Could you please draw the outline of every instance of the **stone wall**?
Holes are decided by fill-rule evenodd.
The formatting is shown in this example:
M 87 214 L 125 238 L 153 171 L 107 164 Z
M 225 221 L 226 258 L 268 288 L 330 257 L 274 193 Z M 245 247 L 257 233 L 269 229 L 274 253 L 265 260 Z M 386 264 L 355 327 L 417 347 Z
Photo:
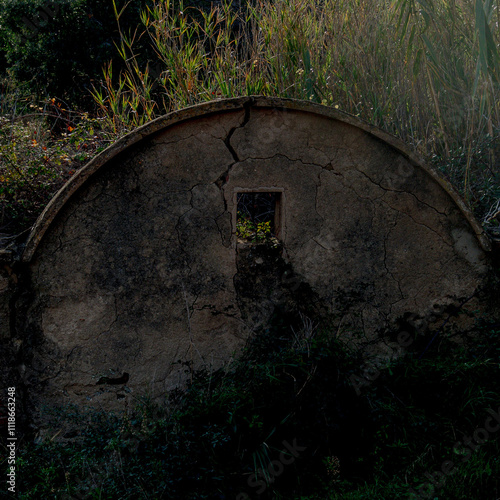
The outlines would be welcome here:
M 340 325 L 371 343 L 387 330 L 400 328 L 404 318 L 436 318 L 448 308 L 469 300 L 485 283 L 490 269 L 489 240 L 451 188 L 395 139 L 333 109 L 298 101 L 258 98 L 243 98 L 209 103 L 165 116 L 130 134 L 84 167 L 59 193 L 36 224 L 24 251 L 20 290 L 14 304 L 16 320 L 9 339 L 21 345 L 22 369 L 17 370 L 30 398 L 29 405 L 35 413 L 45 405 L 73 402 L 120 409 L 133 397 L 146 393 L 158 398 L 185 380 L 191 367 L 219 367 L 237 356 L 246 339 L 272 317 L 278 307 L 292 316 L 297 310 L 337 329 Z M 235 230 L 238 191 L 267 191 L 280 193 L 279 242 L 272 248 L 237 242 Z

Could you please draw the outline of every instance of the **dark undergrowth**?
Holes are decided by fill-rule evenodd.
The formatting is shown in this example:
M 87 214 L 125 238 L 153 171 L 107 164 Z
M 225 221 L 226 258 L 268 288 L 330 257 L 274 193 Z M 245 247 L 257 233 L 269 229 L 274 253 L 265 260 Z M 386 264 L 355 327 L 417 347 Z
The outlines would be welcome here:
M 500 347 L 498 341 L 500 324 L 477 320 L 474 328 L 461 334 L 462 343 L 443 330 L 422 357 L 422 345 L 427 345 L 431 337 L 410 343 L 399 359 L 376 364 L 370 375 L 360 369 L 361 360 L 337 339 L 305 322 L 300 330 L 277 316 L 272 325 L 250 343 L 239 361 L 229 369 L 196 371 L 186 391 L 173 392 L 164 406 L 143 398 L 126 417 L 68 407 L 52 410 L 53 433 L 37 444 L 25 442 L 17 452 L 17 486 L 19 498 L 172 499 L 363 499 L 419 498 L 496 500 L 500 495 Z M 365 383 L 351 385 L 357 376 L 365 377 Z M 61 434 L 51 439 L 62 428 L 74 430 Z

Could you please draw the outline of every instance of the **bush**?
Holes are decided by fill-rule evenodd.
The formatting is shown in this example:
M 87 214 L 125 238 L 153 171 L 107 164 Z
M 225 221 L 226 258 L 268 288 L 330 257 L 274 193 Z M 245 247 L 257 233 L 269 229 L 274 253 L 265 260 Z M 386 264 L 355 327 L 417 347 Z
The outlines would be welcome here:
M 186 390 L 173 392 L 164 407 L 144 398 L 130 415 L 120 416 L 93 411 L 80 413 L 73 408 L 53 412 L 53 434 L 72 425 L 75 429 L 54 440 L 49 432 L 47 440 L 26 446 L 19 454 L 20 499 L 69 494 L 75 498 L 118 498 L 227 499 L 231 498 L 314 499 L 408 498 L 410 487 L 419 488 L 444 460 L 454 459 L 457 469 L 434 493 L 443 499 L 489 498 L 498 493 L 500 472 L 500 438 L 494 434 L 464 461 L 462 447 L 454 444 L 484 425 L 488 407 L 496 411 L 500 400 L 498 325 L 481 321 L 470 331 L 460 333 L 466 345 L 458 345 L 444 330 L 422 357 L 422 346 L 429 345 L 429 337 L 413 343 L 405 356 L 384 365 L 359 396 L 349 384 L 350 375 L 359 371 L 359 359 L 330 335 L 312 328 L 308 321 L 290 328 L 285 318 L 275 317 L 271 325 L 253 339 L 233 369 L 195 371 Z
M 114 44 L 120 40 L 113 5 L 109 0 L 0 0 L 0 17 L 2 28 L 0 39 L 0 47 L 6 64 L 0 67 L 8 69 L 17 82 L 27 82 L 32 93 L 40 97 L 56 96 L 69 104 L 67 105 L 91 108 L 92 103 L 90 93 L 92 82 L 101 78 L 103 64 L 117 55 Z M 139 22 L 139 11 L 147 5 L 147 0 L 133 0 L 129 5 L 121 20 L 122 25 L 126 30 L 135 28 Z
M 78 113 L 67 109 L 66 104 L 53 98 L 40 103 L 27 99 L 17 99 L 6 87 L 4 107 L 25 106 L 25 113 L 11 118 L 0 116 L 0 227 L 3 233 L 18 234 L 30 227 L 59 188 L 83 165 L 98 152 L 103 150 L 114 138 L 102 126 L 102 120 L 89 117 L 87 113 Z M 8 102 L 9 94 L 12 101 Z

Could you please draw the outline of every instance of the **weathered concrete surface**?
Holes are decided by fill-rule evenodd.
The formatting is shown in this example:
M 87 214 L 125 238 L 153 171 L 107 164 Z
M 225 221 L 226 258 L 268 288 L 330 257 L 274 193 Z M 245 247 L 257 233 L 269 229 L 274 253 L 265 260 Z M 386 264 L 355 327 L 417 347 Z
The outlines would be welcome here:
M 329 108 L 288 100 L 245 98 L 200 105 L 155 121 L 123 139 L 80 171 L 51 203 L 35 228 L 25 250 L 24 292 L 16 302 L 16 336 L 25 344 L 23 378 L 35 409 L 54 402 L 104 405 L 108 408 L 123 407 L 131 397 L 146 393 L 159 397 L 188 376 L 185 362 L 216 367 L 230 361 L 251 333 L 271 316 L 275 306 L 285 301 L 290 309 L 314 296 L 314 310 L 360 329 L 368 341 L 376 338 L 383 329 L 394 326 L 402 317 L 425 317 L 472 296 L 485 281 L 489 268 L 489 241 L 450 187 L 393 138 Z M 237 248 L 235 233 L 235 191 L 262 188 L 282 190 L 283 226 L 280 233 L 281 247 L 268 257 L 251 248 Z

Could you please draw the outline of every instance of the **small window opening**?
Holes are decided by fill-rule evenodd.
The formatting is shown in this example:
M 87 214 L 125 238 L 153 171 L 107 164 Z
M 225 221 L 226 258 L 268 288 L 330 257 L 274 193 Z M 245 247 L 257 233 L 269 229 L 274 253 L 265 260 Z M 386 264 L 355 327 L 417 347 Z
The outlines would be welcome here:
M 252 243 L 266 243 L 277 239 L 280 235 L 281 192 L 241 192 L 237 194 L 237 205 L 236 234 L 239 242 Z

